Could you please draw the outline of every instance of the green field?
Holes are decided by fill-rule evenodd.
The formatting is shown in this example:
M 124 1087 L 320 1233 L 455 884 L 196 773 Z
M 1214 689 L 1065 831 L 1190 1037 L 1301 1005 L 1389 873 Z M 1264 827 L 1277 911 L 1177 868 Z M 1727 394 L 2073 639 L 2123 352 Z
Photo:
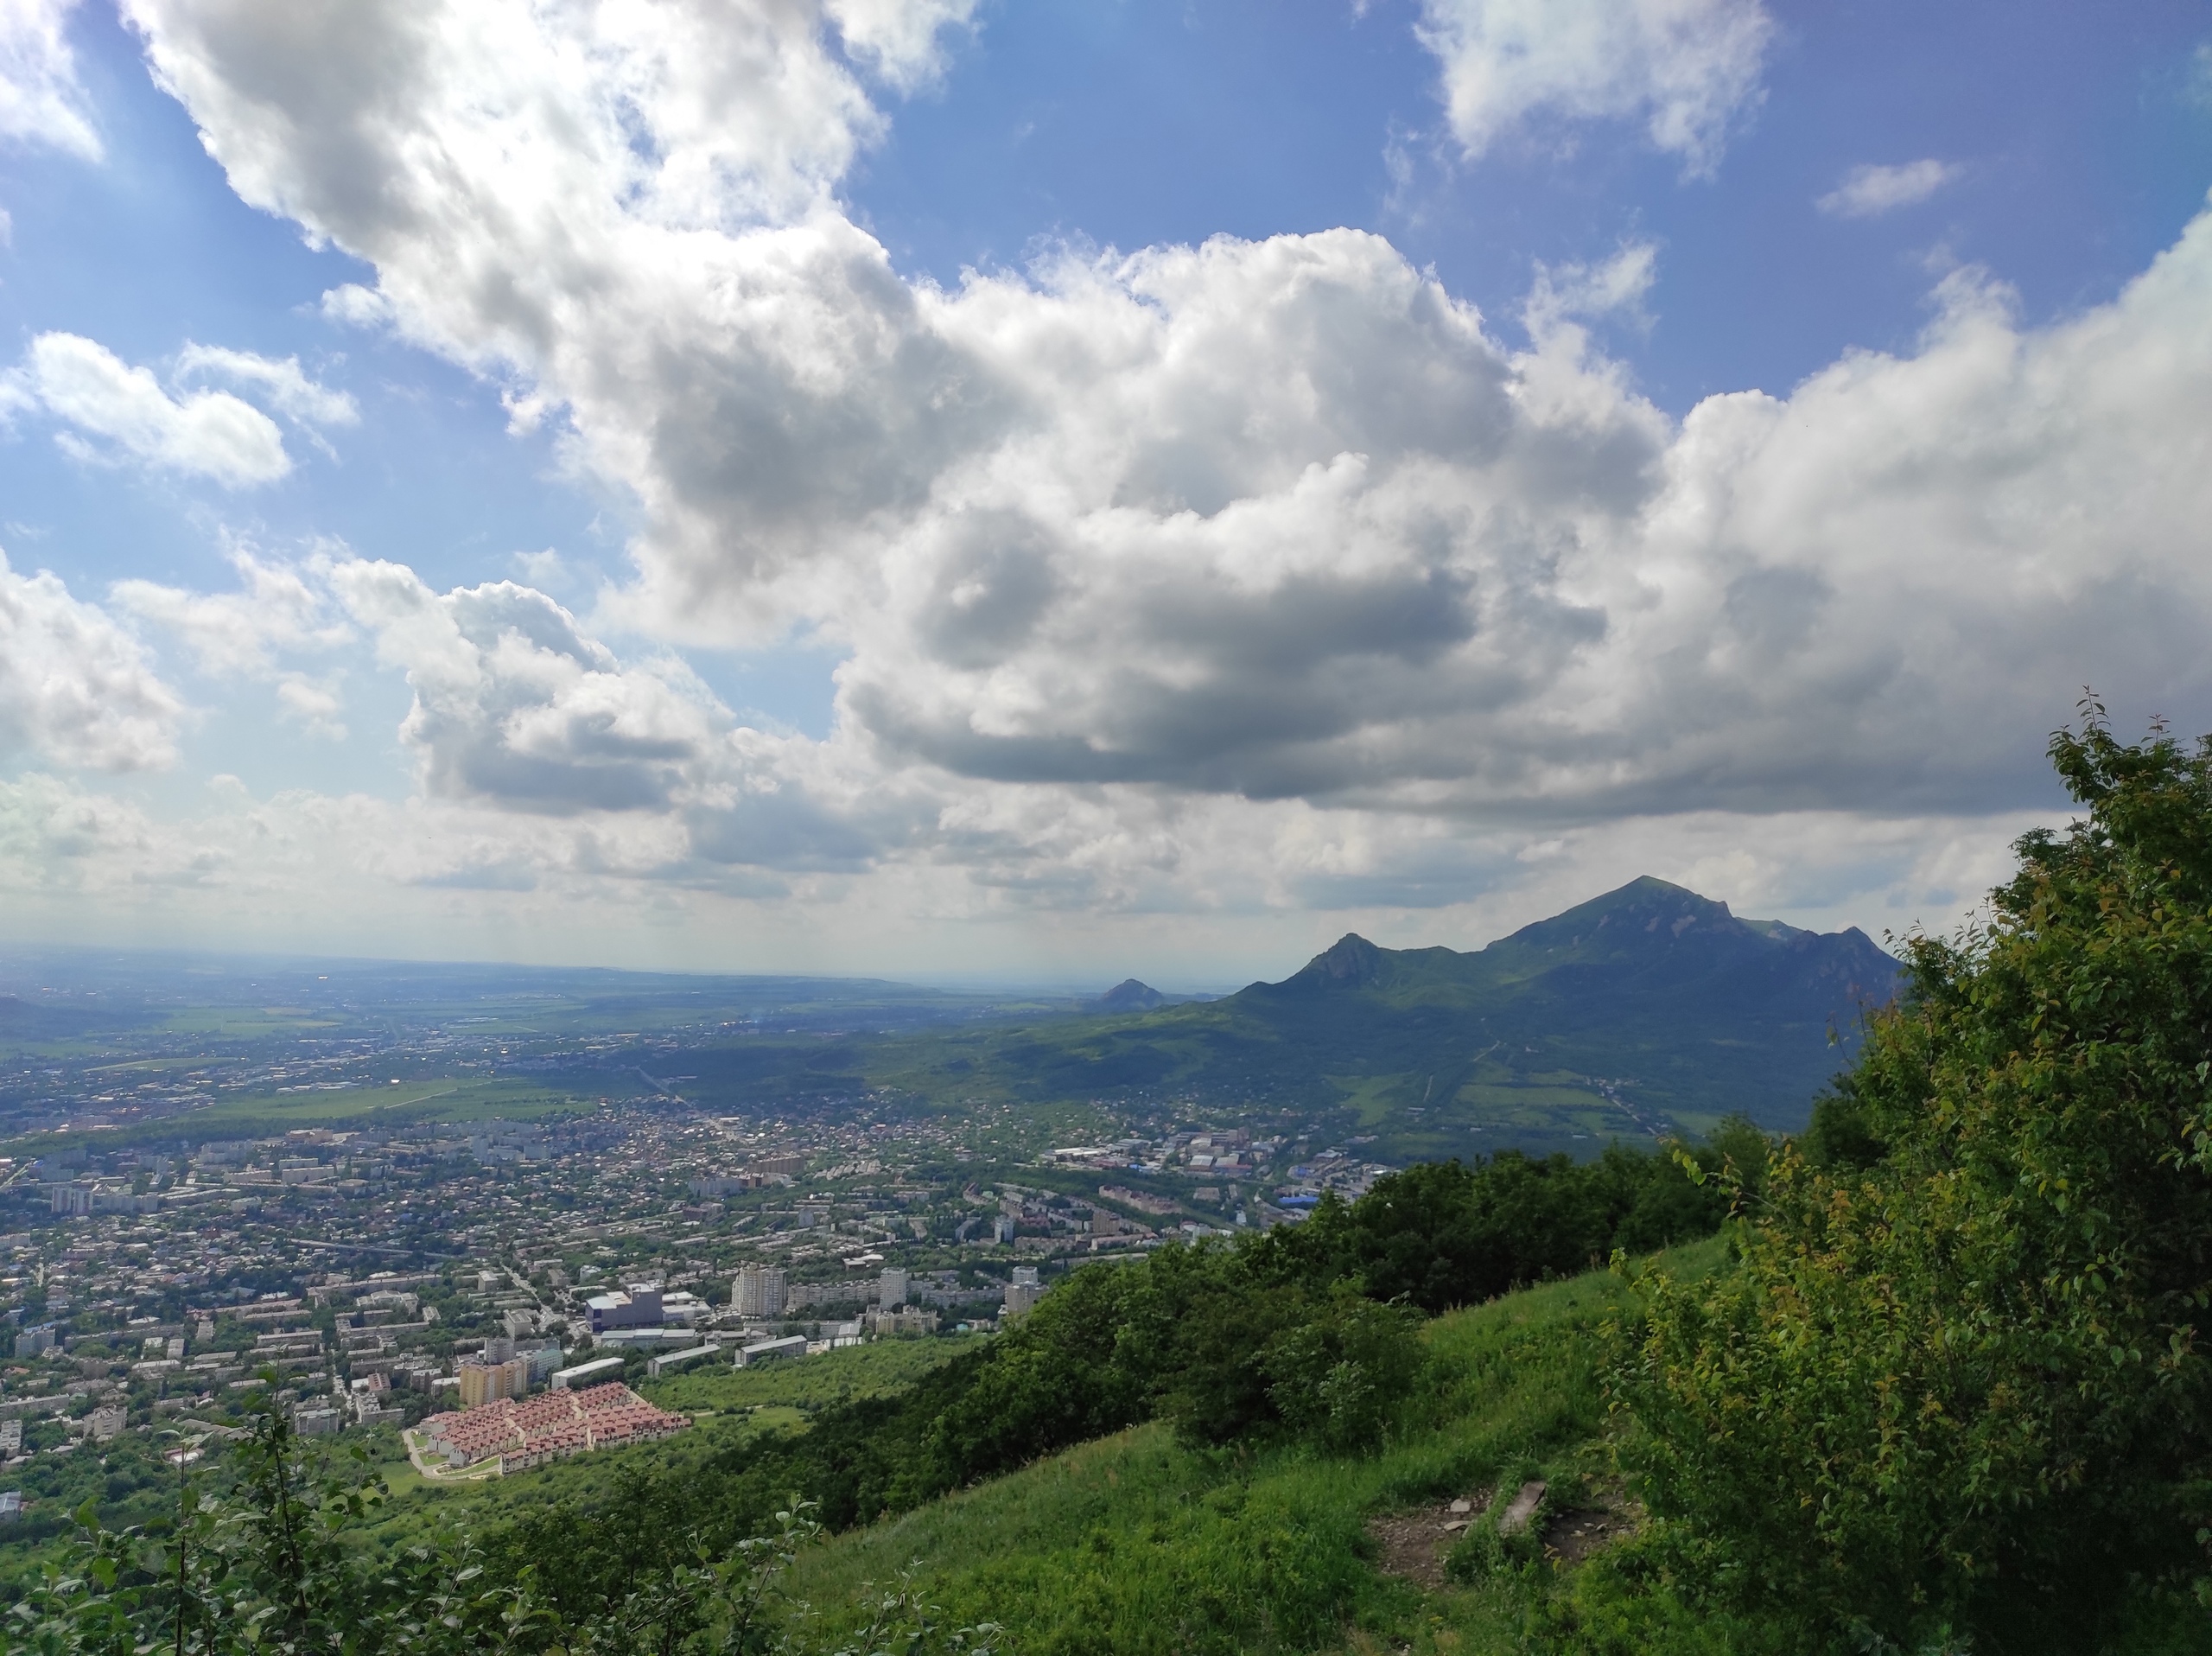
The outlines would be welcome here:
M 431 1080 L 309 1092 L 240 1094 L 192 1113 L 194 1132 L 267 1134 L 307 1126 L 399 1124 L 423 1122 L 461 1124 L 492 1119 L 537 1120 L 587 1113 L 597 1107 L 598 1099 L 522 1081 Z
M 986 1335 L 955 1335 L 925 1339 L 884 1340 L 829 1352 L 817 1357 L 741 1370 L 724 1363 L 708 1370 L 679 1372 L 658 1381 L 641 1381 L 636 1389 L 658 1405 L 677 1412 L 726 1411 L 785 1406 L 810 1411 L 857 1398 L 889 1394 L 910 1385 L 924 1373 L 982 1342 Z
M 104 1148 L 167 1143 L 184 1135 L 196 1140 L 270 1137 L 302 1128 L 359 1129 L 429 1124 L 461 1125 L 488 1120 L 550 1120 L 587 1114 L 598 1108 L 599 1098 L 520 1081 L 434 1079 L 293 1093 L 238 1092 L 204 1107 L 89 1132 L 74 1131 L 27 1135 L 0 1145 L 10 1156 L 39 1156 L 67 1146 L 96 1142 Z

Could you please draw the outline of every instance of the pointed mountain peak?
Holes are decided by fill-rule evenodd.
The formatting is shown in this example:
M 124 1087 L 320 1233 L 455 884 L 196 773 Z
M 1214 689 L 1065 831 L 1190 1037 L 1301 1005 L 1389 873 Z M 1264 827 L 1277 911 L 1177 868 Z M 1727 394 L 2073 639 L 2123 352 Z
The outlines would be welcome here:
M 1139 980 L 1129 978 L 1090 1003 L 1096 1010 L 1105 1012 L 1129 1012 L 1151 1010 L 1166 1003 L 1167 997 Z
M 1631 933 L 1664 934 L 1678 938 L 1694 930 L 1740 932 L 1748 928 L 1723 903 L 1654 876 L 1641 876 L 1622 887 L 1519 930 L 1503 941 L 1552 947 L 1602 938 L 1618 940 Z
M 1375 982 L 1381 976 L 1385 952 L 1357 933 L 1348 933 L 1328 949 L 1314 958 L 1299 976 L 1325 980 L 1348 987 L 1359 987 Z

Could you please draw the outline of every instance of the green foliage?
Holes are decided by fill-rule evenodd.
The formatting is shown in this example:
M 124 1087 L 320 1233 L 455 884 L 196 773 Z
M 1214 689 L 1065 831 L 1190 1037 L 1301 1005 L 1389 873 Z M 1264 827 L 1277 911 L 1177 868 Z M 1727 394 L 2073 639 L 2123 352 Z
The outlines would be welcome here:
M 1368 1453 L 1382 1442 L 1401 1403 L 1412 1391 L 1422 1361 L 1418 1313 L 1401 1303 L 1379 1304 L 1351 1292 L 1349 1284 L 1338 1283 L 1314 1313 L 1272 1337 L 1259 1351 L 1258 1366 L 1268 1379 L 1267 1398 L 1287 1430 L 1337 1455 Z
M 921 1340 L 885 1340 L 835 1350 L 802 1363 L 775 1364 L 740 1369 L 726 1364 L 696 1366 L 639 1388 L 661 1408 L 680 1411 L 742 1410 L 764 1406 L 790 1406 L 814 1410 L 863 1398 L 891 1395 L 905 1391 L 931 1370 L 984 1344 L 988 1337 L 972 1334 Z
M 1428 1601 L 1376 1570 L 1364 1525 L 1374 1512 L 1425 1506 L 1533 1471 L 1564 1490 L 1604 1468 L 1603 1327 L 1630 1306 L 1635 1290 L 1624 1279 L 1599 1273 L 1547 1285 L 1421 1324 L 1420 1373 L 1386 1441 L 1344 1456 L 1291 1434 L 1242 1442 L 1229 1452 L 1185 1442 L 1163 1421 L 1084 1444 L 809 1550 L 794 1567 L 795 1591 L 846 1603 L 861 1584 L 918 1560 L 931 1594 L 952 1616 L 1002 1623 L 1007 1644 L 1029 1656 L 1238 1656 L 1247 1653 L 1415 1646 L 1436 1614 L 1460 1653 L 1522 1651 L 1529 1618 L 1553 1590 L 1549 1566 L 1470 1592 Z M 1719 1260 L 1717 1244 L 1675 1261 L 1675 1274 L 1691 1276 Z
M 573 1617 L 543 1598 L 531 1569 L 504 1581 L 488 1574 L 467 1538 L 452 1534 L 379 1560 L 351 1545 L 380 1493 L 372 1481 L 310 1465 L 282 1411 L 270 1411 L 233 1462 L 232 1487 L 213 1494 L 181 1487 L 176 1525 L 163 1542 L 102 1527 L 89 1505 L 79 1516 L 83 1535 L 67 1565 L 55 1565 L 0 1627 L 0 1652 L 56 1656 L 291 1656 L 296 1653 L 401 1653 L 413 1656 L 925 1656 L 935 1651 L 988 1656 L 991 1627 L 949 1627 L 907 1583 L 868 1597 L 857 1638 L 821 1643 L 810 1636 L 810 1607 L 789 1598 L 785 1582 L 801 1549 L 821 1532 L 803 1502 L 778 1512 L 773 1532 L 741 1538 L 719 1555 L 693 1541 L 690 1557 L 637 1576 L 599 1614 Z
M 2068 832 L 2024 838 L 2018 875 L 1993 895 L 1987 922 L 1951 942 L 1914 941 L 1910 1002 L 1875 1019 L 1857 1069 L 1831 1111 L 1815 1162 L 1794 1151 L 1777 1156 L 1737 1274 L 1698 1289 L 1655 1281 L 1648 1327 L 1619 1386 L 1636 1423 L 1627 1456 L 1674 1551 L 1666 1569 L 1718 1604 L 1755 1606 L 1810 1647 L 1925 1646 L 1969 1634 L 1999 1650 L 2107 1648 L 2121 1620 L 2164 1594 L 2212 1598 L 2212 1367 L 2204 1342 L 2212 1295 L 2212 741 L 2187 752 L 2160 731 L 2133 748 L 2114 741 L 2093 706 L 2082 733 L 2054 737 L 2052 759 L 2088 815 Z
M 1808 1164 L 1825 1173 L 1865 1171 L 1881 1161 L 1888 1148 L 1877 1135 L 1867 1105 L 1859 1095 L 1855 1077 L 1840 1077 L 1829 1091 L 1815 1100 L 1807 1131 L 1796 1141 Z
M 1356 1279 L 1370 1298 L 1408 1301 L 1433 1315 L 1455 1306 L 1478 1303 L 1530 1283 L 1581 1272 L 1604 1262 L 1617 1248 L 1641 1253 L 1713 1232 L 1727 1214 L 1729 1197 L 1720 1187 L 1700 1180 L 1729 1164 L 1763 1167 L 1768 1142 L 1756 1127 L 1737 1117 L 1726 1124 L 1725 1135 L 1690 1154 L 1696 1177 L 1673 1154 L 1654 1156 L 1613 1146 L 1594 1162 L 1576 1162 L 1562 1154 L 1538 1160 L 1511 1150 L 1472 1162 L 1423 1163 L 1382 1178 L 1356 1204 L 1325 1196 L 1306 1225 L 1275 1230 L 1255 1246 L 1254 1274 L 1281 1283 Z

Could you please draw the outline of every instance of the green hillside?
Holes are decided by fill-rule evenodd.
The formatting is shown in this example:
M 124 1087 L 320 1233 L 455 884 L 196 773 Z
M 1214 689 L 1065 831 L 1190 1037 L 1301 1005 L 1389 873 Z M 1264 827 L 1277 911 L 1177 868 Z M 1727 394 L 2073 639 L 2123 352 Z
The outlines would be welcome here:
M 1633 1309 L 1629 1279 L 1597 1271 L 1434 1319 L 1424 1331 L 1432 1377 L 1414 1422 L 1378 1455 L 1336 1458 L 1300 1444 L 1236 1455 L 1186 1447 L 1158 1423 L 1095 1441 L 881 1524 L 832 1538 L 799 1556 L 791 1589 L 822 1616 L 825 1634 L 849 1634 L 865 1615 L 866 1587 L 912 1570 L 915 1586 L 949 1625 L 994 1621 L 1024 1656 L 1136 1656 L 1314 1650 L 1518 1651 L 1552 1598 L 1572 1586 L 1564 1575 L 1484 1571 L 1464 1583 L 1446 1575 L 1457 1497 L 1482 1513 L 1499 1489 L 1541 1477 L 1551 1488 L 1531 1554 L 1580 1554 L 1575 1532 L 1614 1533 L 1635 1515 L 1610 1472 L 1604 1442 L 1603 1328 Z M 1656 1261 L 1681 1277 L 1700 1277 L 1722 1262 L 1722 1245 L 1708 1240 Z
M 1222 1001 L 1165 1007 L 1136 1015 L 943 1035 L 910 1051 L 909 1084 L 932 1092 L 995 1085 L 1027 1099 L 1144 1092 L 1346 1111 L 1346 1130 L 1376 1135 L 1378 1154 L 1397 1161 L 1471 1154 L 1505 1146 L 1587 1151 L 1609 1137 L 1705 1129 L 1731 1112 L 1783 1131 L 1802 1126 L 1815 1093 L 1849 1060 L 1865 1009 L 1891 998 L 1899 967 L 1859 930 L 1824 935 L 1732 916 L 1725 903 L 1646 877 L 1477 951 L 1385 949 L 1349 935 L 1284 982 L 1255 984 Z

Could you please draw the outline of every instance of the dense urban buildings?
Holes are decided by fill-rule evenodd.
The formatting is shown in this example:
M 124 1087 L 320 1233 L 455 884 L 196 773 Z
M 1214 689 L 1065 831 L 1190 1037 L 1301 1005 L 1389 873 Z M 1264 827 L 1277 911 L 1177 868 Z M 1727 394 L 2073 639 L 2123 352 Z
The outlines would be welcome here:
M 1327 1188 L 1357 1191 L 1376 1170 L 1351 1145 L 1197 1123 L 1068 1147 L 1027 1139 L 1001 1111 L 947 1119 L 861 1097 L 800 1114 L 714 1115 L 668 1099 L 588 1101 L 539 1118 L 302 1128 L 259 1135 L 194 1133 L 188 1114 L 163 1141 L 104 1146 L 95 1138 L 0 1165 L 0 1276 L 11 1355 L 0 1373 L 0 1460 L 33 1510 L 73 1490 L 70 1450 L 176 1426 L 231 1432 L 271 1399 L 310 1436 L 406 1429 L 419 1451 L 429 1425 L 480 1474 L 493 1453 L 459 1424 L 489 1411 L 539 1410 L 556 1393 L 596 1398 L 714 1366 L 791 1362 L 846 1344 L 980 1330 L 1027 1314 L 1068 1267 L 1182 1239 L 1291 1220 Z M 496 1443 L 503 1468 L 632 1441 L 673 1427 L 645 1417 L 571 1415 L 539 1434 L 532 1413 Z

